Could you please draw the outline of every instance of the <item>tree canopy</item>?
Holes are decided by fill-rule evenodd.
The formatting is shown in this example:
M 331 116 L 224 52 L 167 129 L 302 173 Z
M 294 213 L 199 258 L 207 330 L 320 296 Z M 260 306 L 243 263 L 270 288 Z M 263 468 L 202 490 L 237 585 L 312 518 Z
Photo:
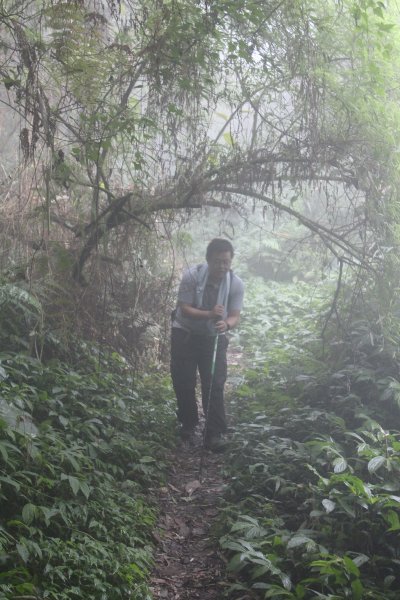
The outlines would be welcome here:
M 320 3 L 315 0 L 278 1 L 224 0 L 209 2 L 188 0 L 36 2 L 2 0 L 0 10 L 3 56 L 0 71 L 4 88 L 2 103 L 9 105 L 19 118 L 19 142 L 32 206 L 44 225 L 35 231 L 36 246 L 50 236 L 60 238 L 72 253 L 74 278 L 83 281 L 85 264 L 100 244 L 124 234 L 155 226 L 156 214 L 177 215 L 203 206 L 238 207 L 248 200 L 264 203 L 268 210 L 287 213 L 317 234 L 338 258 L 356 264 L 372 263 L 378 257 L 376 236 L 372 247 L 369 232 L 388 231 L 388 215 L 396 209 L 398 159 L 397 140 L 399 128 L 397 79 L 398 33 L 390 13 L 382 2 L 367 0 Z M 303 197 L 313 189 L 319 190 L 319 208 L 311 213 L 298 201 L 300 189 Z M 23 233 L 32 242 L 32 231 Z M 11 185 L 6 179 L 4 191 Z

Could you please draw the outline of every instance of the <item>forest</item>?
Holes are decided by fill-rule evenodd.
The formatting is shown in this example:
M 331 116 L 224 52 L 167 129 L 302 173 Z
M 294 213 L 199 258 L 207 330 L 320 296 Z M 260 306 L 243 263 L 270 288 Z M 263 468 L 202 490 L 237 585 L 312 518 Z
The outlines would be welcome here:
M 397 0 L 0 0 L 0 600 L 266 600 L 398 600 L 400 595 L 400 7 Z M 214 238 L 228 239 L 234 247 L 233 270 L 245 284 L 244 304 L 239 325 L 228 332 L 228 377 L 225 389 L 228 430 L 223 453 L 207 450 L 199 427 L 194 446 L 179 439 L 176 400 L 170 374 L 171 317 L 184 269 L 205 262 L 206 245 Z

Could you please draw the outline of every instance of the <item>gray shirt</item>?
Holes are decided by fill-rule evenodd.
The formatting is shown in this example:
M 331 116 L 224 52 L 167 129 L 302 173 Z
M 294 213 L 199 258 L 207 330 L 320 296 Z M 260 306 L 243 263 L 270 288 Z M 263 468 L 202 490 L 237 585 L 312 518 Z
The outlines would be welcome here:
M 182 328 L 193 333 L 201 335 L 210 335 L 210 331 L 207 325 L 207 320 L 193 319 L 183 316 L 179 303 L 188 304 L 192 306 L 196 306 L 195 301 L 199 270 L 198 266 L 194 266 L 185 271 L 181 280 L 178 293 L 178 305 L 175 318 L 172 323 L 172 327 Z M 227 308 L 228 315 L 233 310 L 241 310 L 243 305 L 244 287 L 243 281 L 231 271 L 231 276 Z M 210 310 L 216 305 L 218 296 L 219 284 L 207 281 L 204 291 L 202 305 L 198 308 L 206 310 Z

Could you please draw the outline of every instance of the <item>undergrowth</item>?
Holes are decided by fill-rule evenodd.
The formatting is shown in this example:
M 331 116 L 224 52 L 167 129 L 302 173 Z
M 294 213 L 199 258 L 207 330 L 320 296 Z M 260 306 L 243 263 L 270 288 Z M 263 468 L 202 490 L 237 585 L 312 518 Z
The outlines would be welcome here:
M 263 289 L 264 301 L 261 308 L 251 307 L 266 315 L 259 329 L 244 324 L 244 344 L 248 360 L 253 346 L 259 341 L 253 367 L 247 370 L 243 384 L 235 393 L 231 403 L 237 422 L 226 474 L 229 479 L 227 502 L 222 521 L 221 546 L 229 557 L 228 569 L 239 574 L 240 580 L 229 590 L 235 598 L 344 599 L 396 600 L 399 596 L 400 532 L 400 386 L 397 362 L 391 349 L 380 334 L 376 315 L 366 306 L 341 336 L 332 327 L 329 333 L 330 348 L 318 336 L 321 324 L 320 314 L 326 314 L 323 297 L 305 284 L 284 287 L 270 284 Z M 282 311 L 282 300 L 287 299 Z
M 74 367 L 55 359 L 45 363 L 26 354 L 1 352 L 0 360 L 0 597 L 9 600 L 17 598 L 67 600 L 85 599 L 112 600 L 131 598 L 137 600 L 150 598 L 146 581 L 151 563 L 151 533 L 156 517 L 155 506 L 151 505 L 149 492 L 164 476 L 165 448 L 173 444 L 174 405 L 168 383 L 160 375 L 148 375 L 134 381 L 119 355 L 103 355 L 93 346 L 81 344 L 75 351 L 82 360 Z

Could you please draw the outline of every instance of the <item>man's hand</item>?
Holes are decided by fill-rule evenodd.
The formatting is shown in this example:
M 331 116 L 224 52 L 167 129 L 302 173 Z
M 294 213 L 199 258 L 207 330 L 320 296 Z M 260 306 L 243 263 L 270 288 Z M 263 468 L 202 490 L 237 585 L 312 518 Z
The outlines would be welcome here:
M 218 305 L 218 304 L 214 306 L 212 310 L 209 311 L 209 318 L 211 319 L 223 317 L 225 309 L 223 305 Z
M 219 321 L 217 321 L 215 325 L 215 328 L 218 333 L 218 334 L 225 333 L 227 330 L 228 332 L 228 326 L 226 322 L 227 321 L 221 320 Z

